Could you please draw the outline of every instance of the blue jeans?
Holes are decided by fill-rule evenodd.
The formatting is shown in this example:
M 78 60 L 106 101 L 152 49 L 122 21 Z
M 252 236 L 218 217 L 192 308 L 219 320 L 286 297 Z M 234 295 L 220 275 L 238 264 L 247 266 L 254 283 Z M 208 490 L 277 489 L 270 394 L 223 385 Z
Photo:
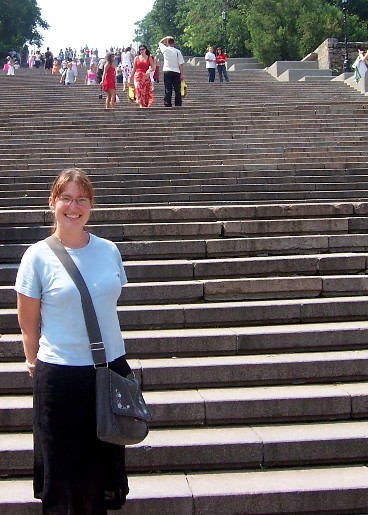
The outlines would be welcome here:
M 214 82 L 215 78 L 215 68 L 210 68 L 206 69 L 208 70 L 208 82 Z
M 220 82 L 223 82 L 223 78 L 225 78 L 225 82 L 229 82 L 228 76 L 225 64 L 218 64 L 217 67 L 218 72 L 219 76 Z

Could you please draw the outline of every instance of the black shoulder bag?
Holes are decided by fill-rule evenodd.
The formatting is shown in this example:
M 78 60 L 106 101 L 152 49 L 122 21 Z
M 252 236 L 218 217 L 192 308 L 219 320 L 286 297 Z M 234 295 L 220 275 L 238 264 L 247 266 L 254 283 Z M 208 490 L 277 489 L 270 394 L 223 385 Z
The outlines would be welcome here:
M 148 421 L 151 415 L 145 403 L 138 381 L 133 372 L 126 377 L 121 376 L 110 369 L 106 360 L 106 353 L 94 307 L 88 288 L 78 268 L 60 241 L 54 236 L 49 236 L 45 241 L 61 262 L 76 285 L 80 293 L 84 316 L 90 343 L 90 347 L 96 370 L 96 413 L 97 435 L 100 440 L 117 445 L 131 445 L 139 443 L 144 440 L 148 433 Z

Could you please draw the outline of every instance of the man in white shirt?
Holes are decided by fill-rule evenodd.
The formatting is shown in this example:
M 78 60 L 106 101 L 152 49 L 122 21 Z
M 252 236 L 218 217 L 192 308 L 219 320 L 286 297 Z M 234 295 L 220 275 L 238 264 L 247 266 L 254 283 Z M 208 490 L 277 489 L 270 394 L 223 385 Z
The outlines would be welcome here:
M 159 47 L 164 59 L 163 69 L 165 92 L 164 103 L 165 107 L 172 107 L 172 91 L 174 88 L 175 94 L 175 106 L 182 106 L 181 90 L 180 86 L 182 81 L 184 80 L 184 70 L 183 72 L 184 59 L 180 51 L 175 46 L 175 39 L 171 36 L 167 36 L 159 41 Z
M 208 82 L 214 82 L 215 78 L 216 61 L 216 57 L 214 53 L 214 48 L 209 46 L 208 51 L 205 55 L 206 66 L 208 73 Z

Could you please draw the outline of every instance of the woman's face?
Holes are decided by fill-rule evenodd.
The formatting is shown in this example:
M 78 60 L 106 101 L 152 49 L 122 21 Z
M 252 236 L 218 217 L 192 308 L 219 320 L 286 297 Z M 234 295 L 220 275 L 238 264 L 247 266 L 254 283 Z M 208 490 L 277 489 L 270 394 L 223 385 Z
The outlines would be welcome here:
M 78 183 L 71 181 L 65 185 L 65 187 L 55 200 L 50 197 L 49 204 L 50 209 L 55 212 L 55 220 L 58 228 L 69 231 L 82 230 L 88 221 L 91 210 L 91 202 L 86 192 L 81 189 Z

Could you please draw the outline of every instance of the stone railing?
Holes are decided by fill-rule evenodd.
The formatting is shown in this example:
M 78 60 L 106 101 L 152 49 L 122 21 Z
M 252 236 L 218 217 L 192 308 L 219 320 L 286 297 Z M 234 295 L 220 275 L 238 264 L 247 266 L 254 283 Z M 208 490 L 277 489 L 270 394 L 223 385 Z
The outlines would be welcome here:
M 343 72 L 345 56 L 345 46 L 344 42 L 340 42 L 335 38 L 328 38 L 312 53 L 316 55 L 316 59 L 318 62 L 318 68 L 323 68 L 321 69 L 329 68 L 334 71 L 336 75 L 337 75 Z M 348 42 L 348 48 L 349 60 L 351 65 L 357 57 L 359 48 L 368 48 L 368 42 Z

